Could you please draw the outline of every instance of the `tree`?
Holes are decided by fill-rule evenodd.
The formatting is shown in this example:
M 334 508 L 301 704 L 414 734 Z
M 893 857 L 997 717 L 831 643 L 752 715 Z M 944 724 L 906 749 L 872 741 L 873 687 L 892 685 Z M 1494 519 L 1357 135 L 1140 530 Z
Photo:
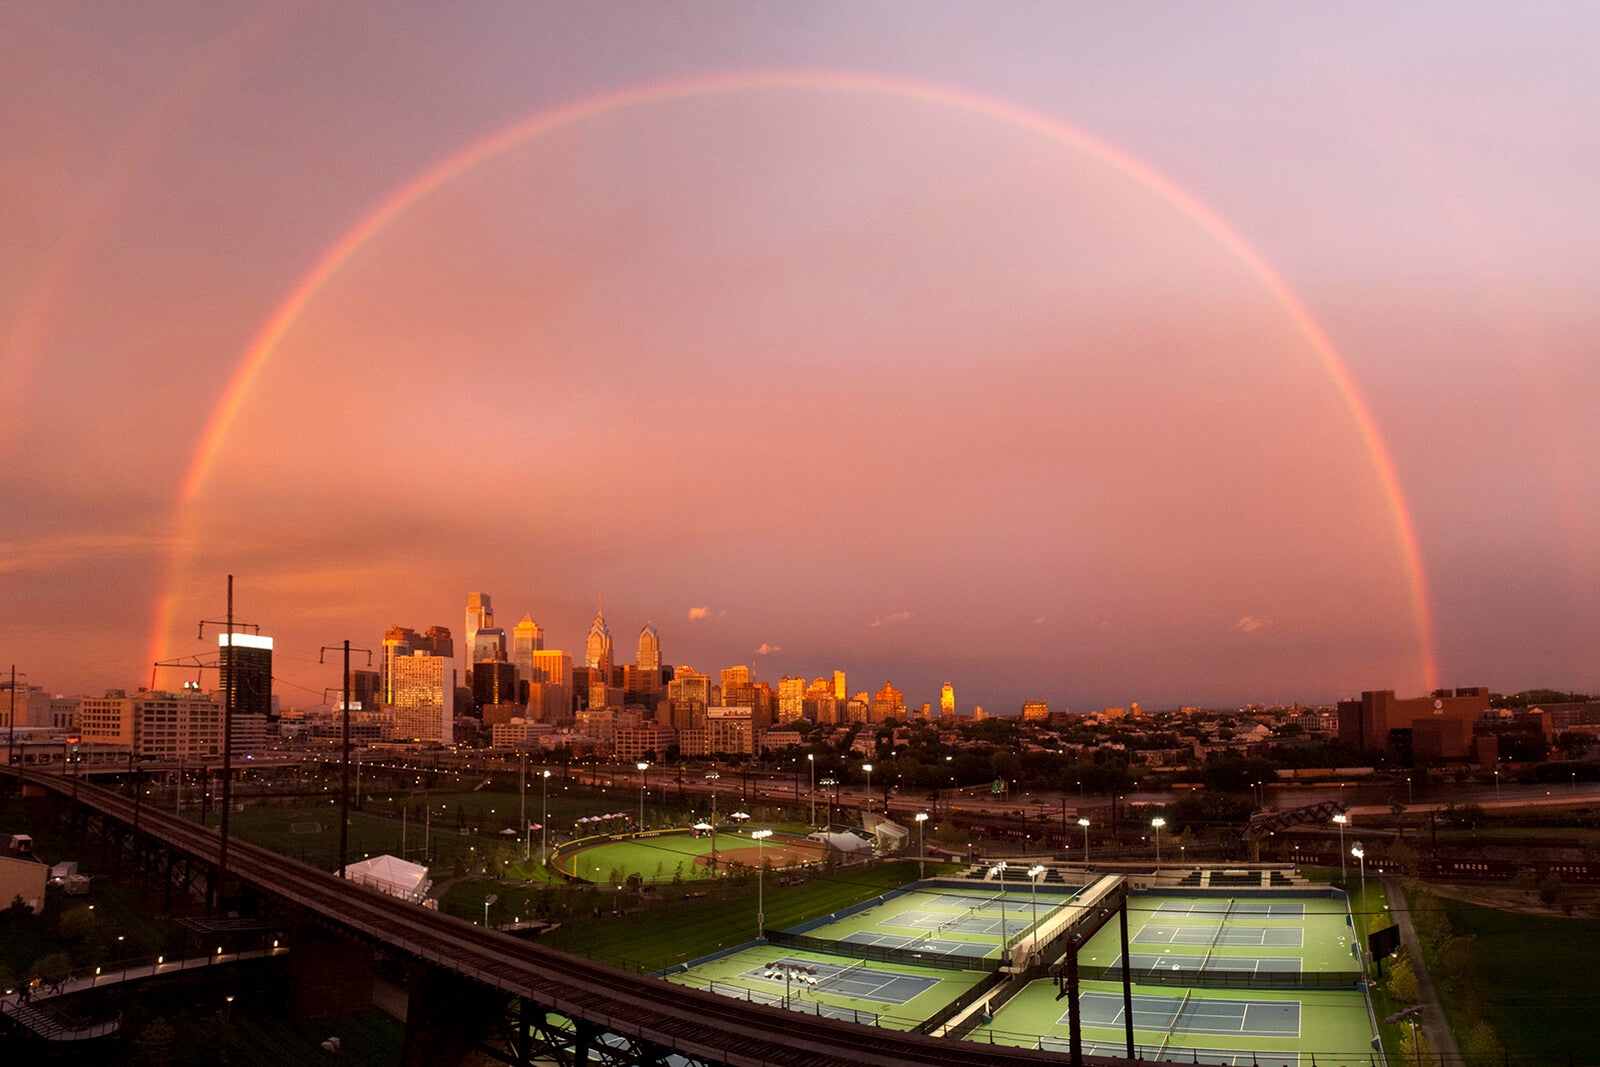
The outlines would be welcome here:
M 1484 1065 L 1501 1064 L 1504 1060 L 1505 1050 L 1492 1026 L 1486 1021 L 1480 1019 L 1471 1024 L 1462 1041 L 1462 1050 L 1467 1063 Z
M 1392 963 L 1388 980 L 1388 989 L 1398 1004 L 1410 1004 L 1416 1001 L 1418 989 L 1416 975 L 1411 963 L 1402 951 Z

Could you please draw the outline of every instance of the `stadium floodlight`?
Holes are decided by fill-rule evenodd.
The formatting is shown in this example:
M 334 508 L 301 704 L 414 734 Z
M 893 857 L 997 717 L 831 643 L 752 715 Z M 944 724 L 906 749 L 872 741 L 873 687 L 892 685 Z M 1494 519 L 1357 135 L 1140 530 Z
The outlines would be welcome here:
M 1040 864 L 1034 866 L 1028 870 L 1027 875 L 1030 881 L 1033 937 L 1036 945 L 1038 936 L 1037 926 L 1038 922 L 1037 915 L 1037 884 L 1039 877 L 1048 872 L 1047 866 Z
M 1089 829 L 1092 821 L 1085 817 L 1081 817 L 1077 820 L 1077 824 L 1084 830 L 1084 861 L 1086 868 L 1089 861 Z
M 1155 853 L 1157 874 L 1159 874 L 1161 865 L 1160 856 L 1160 831 L 1166 824 L 1165 818 L 1157 817 L 1152 819 L 1151 824 L 1154 832 L 1155 842 Z
M 1341 884 L 1347 883 L 1347 872 L 1344 848 L 1344 829 L 1349 820 L 1347 815 L 1343 813 L 1338 813 L 1332 816 L 1332 821 L 1339 827 L 1339 850 L 1341 862 Z
M 924 825 L 929 817 L 927 813 L 919 812 L 914 816 L 918 827 L 919 843 L 919 881 L 925 876 Z

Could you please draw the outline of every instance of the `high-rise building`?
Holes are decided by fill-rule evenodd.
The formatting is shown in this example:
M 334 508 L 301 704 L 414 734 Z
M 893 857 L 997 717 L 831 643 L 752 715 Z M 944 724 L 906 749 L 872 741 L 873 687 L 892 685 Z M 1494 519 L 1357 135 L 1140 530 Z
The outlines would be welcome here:
M 641 671 L 652 671 L 659 674 L 661 666 L 660 639 L 659 634 L 655 627 L 647 622 L 641 631 L 639 638 L 637 664 Z
M 480 628 L 474 636 L 469 649 L 473 668 L 479 663 L 507 662 L 506 633 L 501 627 Z
M 603 606 L 597 602 L 597 614 L 591 625 L 585 647 L 585 666 L 599 670 L 609 682 L 614 661 L 612 636 L 603 616 Z
M 542 722 L 558 722 L 570 718 L 573 712 L 573 661 L 570 655 L 559 649 L 538 649 L 531 654 L 532 672 L 529 678 L 528 709 L 530 717 Z
M 533 654 L 543 649 L 543 631 L 532 619 L 530 614 L 526 614 L 513 630 L 510 660 L 516 669 L 519 681 L 519 700 L 526 703 L 527 697 L 526 687 L 533 680 Z
M 452 659 L 420 652 L 406 656 L 397 656 L 392 663 L 390 711 L 394 720 L 394 737 L 404 740 L 452 742 L 457 673 Z
M 940 718 L 953 718 L 955 714 L 955 700 L 953 686 L 947 682 L 942 687 L 940 699 Z
M 785 677 L 781 678 L 778 687 L 778 701 L 777 722 L 782 723 L 805 717 L 806 694 L 807 688 L 805 679 L 801 677 Z
M 479 630 L 490 629 L 495 625 L 490 594 L 474 592 L 469 593 L 465 616 L 466 622 L 465 648 L 466 658 L 466 670 L 468 674 L 469 682 L 476 648 L 476 635 Z
M 237 714 L 272 716 L 272 638 L 236 632 L 231 634 L 219 634 L 220 691 L 230 697 L 232 711 Z
M 691 729 L 702 728 L 710 699 L 710 677 L 687 667 L 678 667 L 667 687 L 669 713 L 672 726 L 680 732 Z
M 888 682 L 872 698 L 869 708 L 869 722 L 881 722 L 891 718 L 903 717 L 905 709 L 903 695 Z
M 846 686 L 846 676 L 844 671 L 840 670 L 835 670 L 833 674 L 834 695 L 836 700 L 842 704 L 846 702 L 849 698 Z
M 475 664 L 472 686 L 474 709 L 480 713 L 486 705 L 511 704 L 515 702 L 518 685 L 516 667 L 507 661 L 480 661 Z

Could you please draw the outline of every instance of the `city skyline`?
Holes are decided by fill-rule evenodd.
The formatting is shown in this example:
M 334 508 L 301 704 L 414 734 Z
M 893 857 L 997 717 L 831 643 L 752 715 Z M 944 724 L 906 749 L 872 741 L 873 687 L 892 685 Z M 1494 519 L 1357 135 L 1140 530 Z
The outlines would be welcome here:
M 0 274 L 0 440 L 7 522 L 0 536 L 0 660 L 49 690 L 93 692 L 148 683 L 151 661 L 196 654 L 195 620 L 218 618 L 226 574 L 239 578 L 238 614 L 275 638 L 274 675 L 319 693 L 333 676 L 315 650 L 345 638 L 373 646 L 391 624 L 460 626 L 465 591 L 492 590 L 504 629 L 528 613 L 576 661 L 598 595 L 628 658 L 646 622 L 659 629 L 663 661 L 710 672 L 742 662 L 767 679 L 845 669 L 857 691 L 891 682 L 918 706 L 951 681 L 961 708 L 1322 702 L 1381 688 L 1412 696 L 1438 686 L 1600 688 L 1600 473 L 1582 442 L 1600 391 L 1593 292 L 1600 250 L 1588 196 L 1600 183 L 1598 12 L 1579 4 L 1308 11 L 1248 4 L 1225 11 L 1019 4 L 984 12 L 927 5 L 509 9 L 466 20 L 424 6 L 244 4 L 216 10 L 23 7 L 6 12 L 0 110 L 11 134 Z

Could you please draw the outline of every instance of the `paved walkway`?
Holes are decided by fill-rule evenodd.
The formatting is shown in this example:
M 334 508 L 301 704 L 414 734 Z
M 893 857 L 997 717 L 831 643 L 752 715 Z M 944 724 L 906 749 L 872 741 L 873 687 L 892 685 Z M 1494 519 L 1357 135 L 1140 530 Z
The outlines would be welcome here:
M 1442 1062 L 1455 1063 L 1461 1062 L 1462 1056 L 1454 1034 L 1443 1014 L 1415 929 L 1411 922 L 1409 908 L 1398 876 L 1384 876 L 1383 882 L 1390 911 L 1400 929 L 1401 941 L 1416 976 L 1418 1005 L 1424 1009 L 1420 1017 L 1420 1027 L 1426 1036 L 1430 1049 Z

